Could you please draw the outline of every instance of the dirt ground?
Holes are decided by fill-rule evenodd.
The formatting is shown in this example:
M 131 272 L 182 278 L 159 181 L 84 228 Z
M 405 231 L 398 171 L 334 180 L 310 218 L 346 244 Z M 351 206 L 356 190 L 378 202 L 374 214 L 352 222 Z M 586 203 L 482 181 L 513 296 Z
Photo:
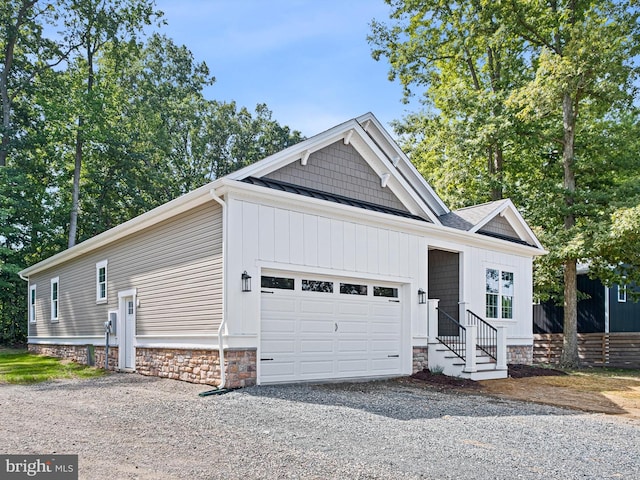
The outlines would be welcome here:
M 424 383 L 440 390 L 456 391 L 490 395 L 505 398 L 558 406 L 596 413 L 622 415 L 640 419 L 640 378 L 637 371 L 624 372 L 624 371 L 609 372 L 598 370 L 588 370 L 566 373 L 562 371 L 546 368 L 516 365 L 509 368 L 509 378 L 477 382 L 432 374 L 428 371 L 418 372 L 412 376 L 411 381 L 415 383 Z

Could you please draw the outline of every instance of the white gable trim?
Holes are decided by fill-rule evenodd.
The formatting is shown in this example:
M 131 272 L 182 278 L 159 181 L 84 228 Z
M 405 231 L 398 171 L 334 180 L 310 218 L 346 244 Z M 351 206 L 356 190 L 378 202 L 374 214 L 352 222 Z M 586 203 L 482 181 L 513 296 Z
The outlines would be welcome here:
M 388 132 L 371 112 L 361 116 L 356 119 L 362 126 L 366 133 L 371 136 L 376 143 L 399 171 L 413 186 L 425 203 L 439 216 L 451 212 L 448 208 L 412 163 L 405 153 L 403 152 Z
M 364 129 L 357 120 L 353 119 L 300 143 L 235 172 L 229 174 L 226 178 L 233 180 L 242 180 L 248 177 L 263 177 L 291 163 L 300 160 L 302 165 L 306 165 L 311 154 L 341 140 L 346 144 L 352 146 L 364 159 L 379 177 L 382 186 L 390 189 L 412 214 L 425 217 L 435 224 L 441 224 L 437 215 L 417 191 L 414 186 L 410 184 L 394 165 L 387 155 Z
M 506 219 L 514 230 L 521 240 L 529 242 L 533 244 L 538 248 L 543 249 L 541 244 L 533 232 L 518 211 L 510 199 L 506 199 L 501 203 L 482 220 L 468 231 L 475 234 L 497 216 L 499 215 Z
M 233 180 L 241 180 L 250 177 L 261 177 L 269 174 L 297 160 L 301 160 L 305 166 L 311 154 L 328 146 L 337 141 L 345 139 L 350 128 L 352 128 L 358 123 L 353 120 L 349 120 L 320 134 L 314 136 L 288 148 L 274 154 L 246 167 L 231 173 L 224 177 Z

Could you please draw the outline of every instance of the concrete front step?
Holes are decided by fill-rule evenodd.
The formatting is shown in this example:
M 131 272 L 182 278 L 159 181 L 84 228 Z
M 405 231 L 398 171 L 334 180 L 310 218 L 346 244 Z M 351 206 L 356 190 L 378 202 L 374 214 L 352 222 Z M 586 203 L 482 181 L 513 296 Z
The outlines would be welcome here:
M 476 381 L 486 380 L 503 379 L 508 377 L 508 369 L 502 369 L 500 370 L 496 369 L 488 370 L 473 372 L 461 372 L 460 377 L 470 379 Z

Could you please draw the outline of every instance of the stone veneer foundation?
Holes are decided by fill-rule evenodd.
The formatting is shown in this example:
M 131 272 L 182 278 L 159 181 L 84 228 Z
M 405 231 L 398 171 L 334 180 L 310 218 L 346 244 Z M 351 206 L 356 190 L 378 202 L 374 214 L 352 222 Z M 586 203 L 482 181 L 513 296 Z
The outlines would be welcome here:
M 218 385 L 220 381 L 220 363 L 218 350 L 194 350 L 147 348 L 136 348 L 136 371 L 141 374 L 212 385 Z M 226 388 L 235 388 L 251 386 L 256 384 L 256 350 L 231 349 L 225 351 L 226 383 Z
M 512 346 L 507 346 L 507 364 L 520 364 L 531 365 L 533 362 L 533 346 L 531 345 L 528 346 L 524 345 Z
M 155 376 L 217 386 L 220 382 L 220 366 L 218 350 L 163 349 L 158 348 L 136 348 L 136 371 L 142 375 Z M 256 370 L 257 358 L 255 349 L 230 349 L 225 351 L 226 381 L 226 388 L 237 388 L 251 386 L 256 384 Z M 105 356 L 105 347 L 82 345 L 51 345 L 29 344 L 28 349 L 32 353 L 50 356 L 69 360 L 86 365 L 94 365 L 100 368 L 104 368 Z M 116 370 L 118 363 L 118 347 L 109 347 L 109 370 Z
M 220 381 L 220 366 L 218 350 L 165 349 L 158 348 L 136 348 L 136 371 L 143 375 L 154 376 L 210 385 L 218 385 Z M 255 349 L 230 349 L 225 351 L 226 381 L 226 388 L 238 388 L 256 385 L 256 372 L 257 358 Z M 28 349 L 33 353 L 66 359 L 82 364 L 94 365 L 100 368 L 104 367 L 105 347 L 82 345 L 51 345 L 29 344 Z M 507 363 L 512 364 L 533 364 L 533 346 L 507 346 Z M 428 347 L 413 347 L 413 373 L 428 368 Z M 109 347 L 109 370 L 116 370 L 118 362 L 118 347 Z
M 428 368 L 428 347 L 413 347 L 413 367 L 412 372 L 415 373 L 423 370 Z

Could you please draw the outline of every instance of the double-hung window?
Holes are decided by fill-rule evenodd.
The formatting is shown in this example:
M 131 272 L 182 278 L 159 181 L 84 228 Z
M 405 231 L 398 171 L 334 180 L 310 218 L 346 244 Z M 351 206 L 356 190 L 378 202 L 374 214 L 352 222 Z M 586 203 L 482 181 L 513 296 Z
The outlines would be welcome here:
M 36 285 L 31 285 L 29 289 L 29 323 L 36 323 Z
M 623 303 L 627 301 L 627 290 L 626 285 L 618 285 L 618 301 L 619 303 Z
M 59 319 L 59 277 L 51 278 L 51 321 L 56 323 Z
M 96 263 L 96 303 L 107 303 L 107 268 L 108 262 L 105 260 L 100 262 Z
M 513 272 L 499 270 L 488 268 L 486 271 L 485 293 L 486 303 L 486 317 L 493 319 L 513 319 L 514 283 L 514 276 Z

